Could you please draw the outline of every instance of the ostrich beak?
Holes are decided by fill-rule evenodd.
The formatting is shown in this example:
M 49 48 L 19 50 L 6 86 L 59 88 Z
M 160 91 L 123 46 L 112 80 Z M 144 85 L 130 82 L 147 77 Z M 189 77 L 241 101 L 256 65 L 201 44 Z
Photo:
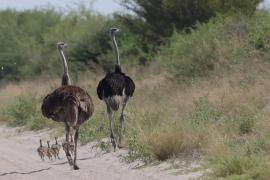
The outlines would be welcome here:
M 110 34 L 113 34 L 121 30 L 117 28 L 111 28 L 109 31 Z

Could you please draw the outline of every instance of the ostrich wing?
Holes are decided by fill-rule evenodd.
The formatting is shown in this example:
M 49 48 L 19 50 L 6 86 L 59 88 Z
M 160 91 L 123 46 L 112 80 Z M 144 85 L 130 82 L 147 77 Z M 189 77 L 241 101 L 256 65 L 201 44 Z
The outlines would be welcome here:
M 132 97 L 135 90 L 135 85 L 133 81 L 130 77 L 126 76 L 125 77 L 125 93 L 126 95 L 131 97 L 131 95 Z
M 50 118 L 56 121 L 63 121 L 63 117 L 65 113 L 65 106 L 67 106 L 68 102 L 71 102 L 77 106 L 78 106 L 79 110 L 86 114 L 86 118 L 88 119 L 92 114 L 94 110 L 92 100 L 88 93 L 79 87 L 75 86 L 62 86 L 46 96 L 43 100 L 43 102 L 41 107 L 42 113 L 45 117 Z
M 97 88 L 97 92 L 99 99 L 103 100 L 103 97 L 108 98 L 106 97 L 111 97 L 117 95 L 122 96 L 123 90 L 125 87 L 125 79 L 123 75 L 121 74 L 114 73 L 110 73 L 105 76 L 105 78 L 100 81 L 98 86 Z

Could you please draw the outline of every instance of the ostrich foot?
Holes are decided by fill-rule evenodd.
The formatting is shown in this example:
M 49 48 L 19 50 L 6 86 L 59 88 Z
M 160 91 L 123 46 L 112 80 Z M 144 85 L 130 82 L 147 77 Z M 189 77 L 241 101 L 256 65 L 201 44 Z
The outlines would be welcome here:
M 75 170 L 79 170 L 80 169 L 75 163 L 73 166 L 74 171 Z

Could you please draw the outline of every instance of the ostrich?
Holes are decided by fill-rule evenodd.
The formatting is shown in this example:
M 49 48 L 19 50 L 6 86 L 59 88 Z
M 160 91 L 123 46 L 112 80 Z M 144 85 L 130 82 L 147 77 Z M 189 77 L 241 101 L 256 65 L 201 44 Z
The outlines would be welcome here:
M 49 143 L 51 142 L 49 141 L 47 141 L 47 144 L 48 148 L 47 146 L 46 156 L 50 159 L 48 160 L 52 160 L 53 150 L 51 148 Z
M 63 42 L 58 42 L 57 44 L 57 48 L 59 52 L 63 62 L 64 72 L 62 76 L 62 83 L 61 81 L 62 86 L 67 85 L 71 85 L 71 82 L 68 71 L 68 67 L 66 59 L 64 53 L 64 48 L 67 47 L 67 46 L 68 45 Z
M 79 131 L 80 125 L 89 119 L 92 115 L 94 111 L 94 108 L 92 100 L 89 94 L 83 89 L 77 86 L 70 85 L 70 80 L 68 74 L 67 68 L 68 68 L 62 49 L 64 43 L 63 42 L 58 49 L 63 58 L 64 66 L 64 73 L 62 77 L 62 86 L 58 88 L 44 98 L 42 104 L 41 109 L 43 116 L 44 116 L 58 122 L 63 122 L 65 127 L 66 137 L 66 141 L 69 145 L 70 128 L 73 128 L 75 131 L 74 139 L 75 143 L 74 156 L 74 161 L 72 158 L 68 147 L 65 153 L 69 163 L 73 168 L 75 170 L 79 169 L 79 168 L 76 162 L 77 158 L 77 144 L 79 135 Z M 57 46 L 59 47 L 59 42 Z
M 40 145 L 37 149 L 38 154 L 41 158 L 42 161 L 44 161 L 44 157 L 47 151 L 47 148 L 42 145 L 42 141 L 40 138 Z
M 125 120 L 124 115 L 124 111 L 128 102 L 129 98 L 133 95 L 135 89 L 135 85 L 132 79 L 124 74 L 122 71 L 120 64 L 119 52 L 115 37 L 116 32 L 120 30 L 116 28 L 111 28 L 110 31 L 110 35 L 112 39 L 117 65 L 116 63 L 114 72 L 108 73 L 107 74 L 99 83 L 97 88 L 97 92 L 99 99 L 104 101 L 107 107 L 107 112 L 109 120 L 110 130 L 110 139 L 115 151 L 116 147 L 116 143 L 112 127 L 112 111 L 117 111 L 119 108 L 121 102 L 122 104 L 122 108 L 120 118 L 120 132 L 119 143 L 118 147 L 121 148 L 122 140 L 123 140 L 124 126 L 124 122 Z
M 53 154 L 56 160 L 56 158 L 57 156 L 59 160 L 60 159 L 59 154 L 61 146 L 62 145 L 58 144 L 57 137 L 55 137 L 55 144 L 52 145 L 51 148 L 53 150 Z

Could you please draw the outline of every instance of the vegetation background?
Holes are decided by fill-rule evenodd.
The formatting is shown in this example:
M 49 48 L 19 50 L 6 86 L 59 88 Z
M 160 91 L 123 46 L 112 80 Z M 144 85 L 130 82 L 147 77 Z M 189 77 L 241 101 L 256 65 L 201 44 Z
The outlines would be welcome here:
M 59 86 L 62 67 L 56 48 L 56 42 L 61 40 L 69 44 L 66 52 L 73 82 L 87 89 L 94 99 L 96 108 L 95 114 L 81 129 L 81 144 L 94 140 L 98 141 L 101 148 L 108 151 L 109 145 L 103 142 L 103 138 L 108 136 L 108 125 L 104 105 L 97 98 L 95 90 L 98 82 L 106 72 L 113 68 L 115 61 L 108 29 L 113 26 L 118 27 L 122 30 L 117 35 L 123 69 L 136 81 L 136 92 L 127 109 L 126 143 L 129 147 L 129 154 L 125 159 L 130 162 L 139 159 L 147 163 L 187 157 L 201 162 L 201 169 L 211 169 L 207 175 L 213 178 L 236 179 L 268 179 L 270 175 L 270 112 L 269 92 L 270 86 L 269 60 L 270 56 L 270 13 L 256 8 L 262 0 L 146 0 L 123 0 L 118 3 L 133 13 L 116 13 L 111 16 L 105 16 L 81 5 L 65 13 L 51 8 L 21 11 L 9 10 L 0 11 L 0 95 L 1 122 L 14 126 L 22 126 L 27 129 L 34 130 L 45 128 L 59 128 L 57 124 L 41 116 L 40 109 L 41 99 L 53 89 Z M 118 131 L 118 114 L 114 115 L 115 132 Z

